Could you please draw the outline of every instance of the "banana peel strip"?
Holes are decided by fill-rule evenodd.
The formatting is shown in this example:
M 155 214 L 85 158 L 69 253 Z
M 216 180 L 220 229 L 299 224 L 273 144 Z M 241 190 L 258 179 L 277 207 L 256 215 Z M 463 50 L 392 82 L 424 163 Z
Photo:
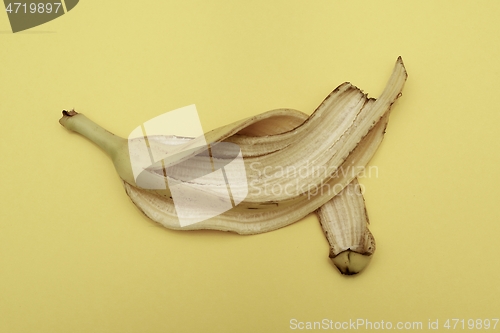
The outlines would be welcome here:
M 329 95 L 316 111 L 309 117 L 292 110 L 274 110 L 217 129 L 206 134 L 205 138 L 208 143 L 227 141 L 237 143 L 242 149 L 243 153 L 248 152 L 246 160 L 258 157 L 265 159 L 296 160 L 307 159 L 314 145 L 320 145 L 324 136 L 318 135 L 309 142 L 309 150 L 297 155 L 288 156 L 285 149 L 291 145 L 287 143 L 287 138 L 295 136 L 309 123 L 325 122 L 330 102 L 334 102 L 333 118 L 339 118 L 331 122 L 339 125 L 345 130 L 335 135 L 335 142 L 328 147 L 320 147 L 320 156 L 325 157 L 324 150 L 335 150 L 335 154 L 329 155 L 329 162 L 334 163 L 333 170 L 344 169 L 362 170 L 373 156 L 383 137 L 388 120 L 389 112 L 393 103 L 400 97 L 407 75 L 401 58 L 398 58 L 392 74 L 386 87 L 378 100 L 369 99 L 357 88 L 348 83 L 341 85 Z M 137 207 L 153 220 L 170 229 L 195 230 L 210 229 L 235 232 L 241 234 L 253 234 L 271 231 L 286 226 L 299 220 L 317 210 L 337 195 L 356 178 L 356 174 L 341 172 L 332 177 L 313 181 L 315 191 L 296 193 L 293 197 L 267 198 L 254 194 L 249 201 L 258 203 L 267 202 L 266 207 L 262 209 L 251 207 L 244 209 L 237 207 L 210 219 L 181 228 L 175 213 L 175 208 L 171 199 L 134 186 L 124 181 L 125 191 Z M 294 125 L 282 127 L 283 133 L 273 133 L 269 129 L 277 128 L 276 124 L 285 124 L 287 119 L 295 125 L 303 121 L 299 126 L 289 129 Z M 270 154 L 262 142 L 272 142 Z M 250 149 L 261 141 L 259 149 Z M 334 108 L 341 103 L 344 108 Z M 285 143 L 280 149 L 279 142 Z

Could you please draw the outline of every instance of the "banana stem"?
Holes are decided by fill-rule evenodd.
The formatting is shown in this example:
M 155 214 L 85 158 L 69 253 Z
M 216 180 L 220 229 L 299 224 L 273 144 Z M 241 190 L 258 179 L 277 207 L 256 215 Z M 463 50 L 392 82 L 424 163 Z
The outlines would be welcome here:
M 124 144 L 126 140 L 108 131 L 82 114 L 78 114 L 75 110 L 70 111 L 62 110 L 63 117 L 59 121 L 61 125 L 70 130 L 79 133 L 102 148 L 109 156 L 114 157 L 115 154 L 119 149 Z

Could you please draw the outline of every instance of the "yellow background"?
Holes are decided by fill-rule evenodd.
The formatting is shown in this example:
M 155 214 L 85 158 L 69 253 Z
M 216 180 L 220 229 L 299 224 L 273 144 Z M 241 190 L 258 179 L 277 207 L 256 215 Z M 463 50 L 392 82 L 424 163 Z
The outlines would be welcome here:
M 1 209 L 0 214 L 0 332 L 290 332 L 290 319 L 301 321 L 366 319 L 372 321 L 396 322 L 438 320 L 441 328 L 447 318 L 480 319 L 500 317 L 499 211 L 500 119 L 498 96 L 500 89 L 500 1 L 339 1 L 335 0 L 177 1 L 108 1 L 82 0 L 71 12 L 55 20 L 21 33 L 12 34 L 6 14 L 0 14 Z M 88 141 L 67 131 L 57 123 L 62 109 L 74 108 L 122 137 L 148 119 L 175 108 L 196 103 L 205 130 L 275 108 L 288 107 L 311 113 L 331 90 L 348 80 L 375 98 L 381 93 L 397 57 L 401 55 L 410 74 L 401 99 L 395 105 L 384 141 L 370 165 L 378 167 L 378 176 L 362 178 L 372 231 L 378 246 L 370 266 L 359 276 L 342 277 L 328 259 L 328 246 L 315 215 L 283 229 L 262 235 L 244 236 L 218 232 L 174 232 L 151 223 L 128 199 L 108 157 Z

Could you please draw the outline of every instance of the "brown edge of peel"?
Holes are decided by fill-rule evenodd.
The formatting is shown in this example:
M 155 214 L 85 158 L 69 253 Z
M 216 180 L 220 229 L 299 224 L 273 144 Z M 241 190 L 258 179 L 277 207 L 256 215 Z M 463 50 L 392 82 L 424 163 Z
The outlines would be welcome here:
M 62 112 L 63 116 L 71 117 L 76 115 L 78 114 L 74 109 L 70 111 L 64 110 Z
M 68 119 L 76 115 L 78 115 L 78 114 L 74 109 L 70 111 L 64 110 L 63 109 L 62 114 L 63 116 L 59 119 L 59 123 L 65 127 L 67 128 Z

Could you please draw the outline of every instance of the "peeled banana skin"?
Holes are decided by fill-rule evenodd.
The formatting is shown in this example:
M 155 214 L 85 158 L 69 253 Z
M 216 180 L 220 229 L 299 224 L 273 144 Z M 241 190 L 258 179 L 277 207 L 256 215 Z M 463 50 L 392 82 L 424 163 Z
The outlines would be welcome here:
M 363 197 L 356 176 L 366 165 L 374 154 L 384 135 L 392 105 L 401 95 L 407 74 L 400 56 L 385 90 L 377 100 L 371 98 L 349 83 L 342 84 L 330 94 L 310 116 L 296 110 L 282 109 L 274 110 L 224 126 L 205 134 L 204 138 L 209 145 L 224 142 L 236 143 L 241 149 L 249 186 L 246 198 L 234 208 L 212 218 L 183 227 L 179 223 L 169 189 L 163 190 L 153 190 L 142 188 L 136 184 L 131 170 L 129 145 L 128 140 L 114 135 L 75 111 L 64 111 L 60 122 L 63 126 L 88 138 L 99 146 L 110 156 L 128 194 L 132 201 L 146 216 L 170 229 L 187 230 L 210 229 L 235 232 L 241 234 L 255 234 L 275 230 L 297 221 L 315 211 L 330 246 L 330 258 L 341 273 L 349 275 L 362 271 L 368 264 L 375 250 L 375 241 L 368 228 L 368 219 Z M 149 139 L 157 147 L 166 151 L 190 151 L 183 159 L 196 158 L 202 148 L 194 148 L 199 137 L 184 143 L 172 142 L 172 138 L 158 137 Z M 296 177 L 277 172 L 271 174 L 265 170 L 299 170 L 309 170 Z M 149 172 L 155 177 L 162 177 L 162 172 L 153 168 Z M 272 192 L 269 188 L 286 188 L 288 191 Z M 235 173 L 232 177 L 242 177 Z M 205 184 L 198 184 L 202 189 Z

